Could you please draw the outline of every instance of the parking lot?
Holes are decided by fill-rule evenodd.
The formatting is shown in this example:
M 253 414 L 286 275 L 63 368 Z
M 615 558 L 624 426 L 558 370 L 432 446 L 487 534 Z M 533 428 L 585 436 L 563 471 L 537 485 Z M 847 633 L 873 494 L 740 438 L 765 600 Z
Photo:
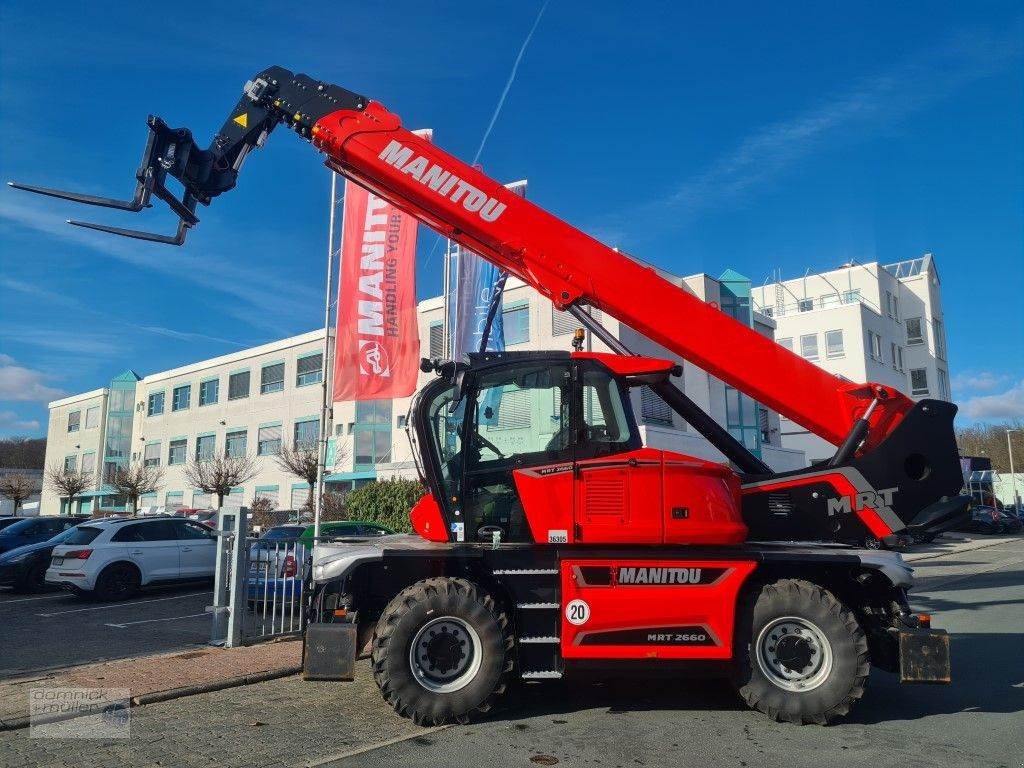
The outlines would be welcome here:
M 869 766 L 1021 766 L 1024 753 L 1024 663 L 1019 634 L 1024 623 L 1024 538 L 1007 536 L 982 549 L 944 553 L 948 544 L 925 549 L 935 557 L 917 562 L 913 604 L 952 634 L 954 683 L 949 686 L 900 686 L 894 676 L 874 671 L 866 695 L 851 716 L 830 727 L 782 725 L 744 708 L 723 680 L 682 676 L 575 675 L 558 682 L 519 686 L 498 712 L 480 722 L 437 729 L 419 729 L 383 704 L 365 662 L 360 662 L 354 684 L 312 683 L 295 676 L 133 708 L 130 739 L 122 741 L 68 741 L 30 738 L 27 730 L 0 733 L 0 764 L 6 765 L 110 765 L 444 766 L 590 765 L 623 768 L 640 765 L 765 766 L 819 766 L 827 760 Z M 97 611 L 34 618 L 55 621 L 55 631 L 74 633 L 78 620 L 91 627 L 88 637 L 113 638 L 142 645 L 163 635 L 166 646 L 202 642 L 207 620 L 197 615 L 205 596 L 182 590 L 159 595 L 145 594 L 132 603 L 114 607 L 76 603 L 67 607 L 96 607 Z M 53 597 L 28 613 L 56 613 L 68 598 Z M 5 598 L 3 611 L 25 605 Z M 75 646 L 73 633 L 62 641 Z
M 0 624 L 3 628 L 3 651 L 0 655 L 0 679 L 43 670 L 105 660 L 178 650 L 207 644 L 210 638 L 211 616 L 204 609 L 211 603 L 212 591 L 208 581 L 189 584 L 143 590 L 130 601 L 112 603 L 96 602 L 80 599 L 63 590 L 30 595 L 0 589 Z

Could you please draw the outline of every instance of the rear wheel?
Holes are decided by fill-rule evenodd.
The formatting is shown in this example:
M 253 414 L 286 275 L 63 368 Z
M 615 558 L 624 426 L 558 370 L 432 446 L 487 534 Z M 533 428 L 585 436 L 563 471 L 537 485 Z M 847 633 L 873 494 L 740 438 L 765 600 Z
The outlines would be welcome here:
M 512 640 L 508 619 L 491 596 L 469 581 L 456 578 L 430 578 L 407 587 L 391 601 L 379 619 L 373 639 L 371 659 L 375 679 L 385 699 L 399 713 L 422 725 L 436 725 L 453 721 L 466 722 L 472 714 L 487 712 L 506 687 L 506 678 L 512 667 Z
M 44 590 L 45 586 L 45 575 L 48 563 L 44 562 L 33 565 L 21 580 L 15 585 L 19 591 L 30 592 L 39 592 Z
M 764 586 L 742 606 L 738 622 L 734 679 L 741 697 L 752 707 L 779 721 L 825 724 L 835 718 L 846 714 L 863 694 L 870 669 L 867 640 L 852 612 L 829 591 L 806 580 L 783 579 Z
M 97 580 L 93 595 L 97 599 L 105 601 L 114 601 L 126 599 L 134 595 L 139 590 L 141 579 L 138 570 L 132 565 L 125 563 L 116 563 L 109 566 L 102 571 Z

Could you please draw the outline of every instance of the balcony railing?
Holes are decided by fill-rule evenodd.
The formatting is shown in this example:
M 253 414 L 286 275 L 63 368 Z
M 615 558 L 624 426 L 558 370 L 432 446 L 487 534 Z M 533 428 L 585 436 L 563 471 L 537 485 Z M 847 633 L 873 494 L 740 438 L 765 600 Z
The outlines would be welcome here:
M 831 293 L 816 297 L 811 297 L 780 305 L 771 305 L 763 306 L 753 300 L 755 310 L 769 317 L 777 317 L 793 315 L 857 303 L 863 304 L 878 314 L 881 314 L 879 308 L 858 291 L 848 291 L 841 293 Z

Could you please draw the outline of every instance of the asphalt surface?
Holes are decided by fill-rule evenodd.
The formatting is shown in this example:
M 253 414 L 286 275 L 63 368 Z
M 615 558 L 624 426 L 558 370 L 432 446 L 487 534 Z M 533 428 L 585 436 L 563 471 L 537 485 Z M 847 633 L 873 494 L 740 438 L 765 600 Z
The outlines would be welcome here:
M 922 766 L 1023 766 L 1024 754 L 1024 539 L 1018 537 L 987 548 L 918 562 L 915 607 L 932 612 L 935 625 L 949 629 L 953 638 L 953 684 L 949 686 L 899 686 L 894 677 L 874 670 L 866 695 L 848 719 L 829 727 L 780 725 L 742 707 L 724 681 L 667 675 L 643 678 L 582 678 L 525 686 L 487 721 L 439 729 L 419 729 L 383 705 L 365 663 L 359 665 L 355 683 L 307 683 L 298 676 L 140 707 L 131 711 L 132 738 L 121 741 L 32 739 L 26 730 L 0 734 L 0 765 L 72 765 L 251 766 L 513 766 L 554 765 L 630 768 L 634 766 L 774 766 L 793 768 L 828 765 L 915 768 Z
M 210 639 L 211 615 L 204 610 L 212 601 L 212 589 L 209 584 L 203 582 L 141 590 L 137 596 L 128 601 L 108 603 L 80 599 L 63 590 L 38 594 L 21 594 L 0 588 L 0 679 L 20 676 L 43 670 L 154 653 L 169 652 L 207 644 Z

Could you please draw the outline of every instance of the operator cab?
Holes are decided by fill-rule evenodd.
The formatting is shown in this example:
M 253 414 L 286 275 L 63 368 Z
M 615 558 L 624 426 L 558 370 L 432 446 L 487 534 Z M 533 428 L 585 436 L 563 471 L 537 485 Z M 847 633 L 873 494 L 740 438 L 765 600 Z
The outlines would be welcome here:
M 514 471 L 537 467 L 570 470 L 575 462 L 634 451 L 643 446 L 629 400 L 629 385 L 666 377 L 674 369 L 671 362 L 638 357 L 568 352 L 505 353 L 472 354 L 468 365 L 445 364 L 441 377 L 424 387 L 414 405 L 413 422 L 417 438 L 423 449 L 423 474 L 456 540 L 491 542 L 496 533 L 502 542 L 534 542 L 513 475 Z

